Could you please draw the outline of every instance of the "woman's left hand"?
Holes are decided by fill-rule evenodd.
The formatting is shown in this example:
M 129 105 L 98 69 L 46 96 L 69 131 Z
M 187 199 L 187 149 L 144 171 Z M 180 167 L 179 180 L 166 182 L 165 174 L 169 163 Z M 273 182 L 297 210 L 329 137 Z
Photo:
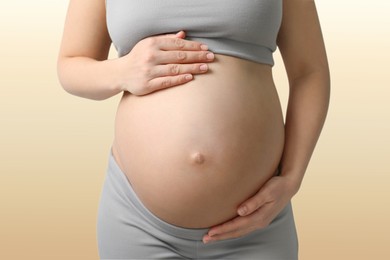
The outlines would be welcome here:
M 237 238 L 245 235 L 255 230 L 268 226 L 287 204 L 298 190 L 298 189 L 288 177 L 282 176 L 274 176 L 268 180 L 256 194 L 243 203 L 241 205 L 238 209 L 238 216 L 235 218 L 222 224 L 212 227 L 203 238 L 204 243 L 233 238 Z

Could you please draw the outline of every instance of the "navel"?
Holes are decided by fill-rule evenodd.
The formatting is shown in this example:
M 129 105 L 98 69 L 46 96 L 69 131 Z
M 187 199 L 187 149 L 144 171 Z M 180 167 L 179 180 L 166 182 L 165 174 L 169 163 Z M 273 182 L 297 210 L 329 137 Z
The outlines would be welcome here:
M 195 152 L 191 154 L 191 162 L 195 164 L 199 164 L 199 165 L 204 163 L 205 162 L 205 158 L 203 154 L 199 152 Z

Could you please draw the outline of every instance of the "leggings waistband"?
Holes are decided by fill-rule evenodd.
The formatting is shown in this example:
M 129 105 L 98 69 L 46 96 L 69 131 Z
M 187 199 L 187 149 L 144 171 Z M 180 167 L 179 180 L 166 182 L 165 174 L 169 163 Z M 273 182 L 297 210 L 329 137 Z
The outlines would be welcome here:
M 164 221 L 155 215 L 145 207 L 137 195 L 132 187 L 130 182 L 127 177 L 124 173 L 120 168 L 115 159 L 112 152 L 112 147 L 109 153 L 109 160 L 108 173 L 116 183 L 115 187 L 119 188 L 124 195 L 128 198 L 131 203 L 129 207 L 133 206 L 143 218 L 144 218 L 151 224 L 163 232 L 171 235 L 176 237 L 193 240 L 202 240 L 203 236 L 208 232 L 208 228 L 185 228 L 173 225 Z M 129 214 L 133 214 L 130 210 Z

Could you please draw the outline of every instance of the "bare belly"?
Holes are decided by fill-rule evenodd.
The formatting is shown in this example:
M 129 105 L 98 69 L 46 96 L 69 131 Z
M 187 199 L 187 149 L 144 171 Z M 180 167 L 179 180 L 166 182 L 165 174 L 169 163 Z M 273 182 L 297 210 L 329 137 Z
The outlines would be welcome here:
M 163 220 L 174 225 L 191 228 L 201 228 L 213 226 L 236 216 L 237 206 L 254 194 L 268 179 L 274 175 L 282 154 L 284 143 L 284 125 L 279 99 L 274 85 L 270 66 L 228 56 L 216 54 L 215 62 L 209 64 L 209 70 L 206 74 L 196 75 L 192 81 L 186 84 L 159 91 L 143 96 L 136 96 L 125 92 L 117 110 L 113 148 L 113 154 L 120 167 L 127 176 L 140 199 L 149 210 Z

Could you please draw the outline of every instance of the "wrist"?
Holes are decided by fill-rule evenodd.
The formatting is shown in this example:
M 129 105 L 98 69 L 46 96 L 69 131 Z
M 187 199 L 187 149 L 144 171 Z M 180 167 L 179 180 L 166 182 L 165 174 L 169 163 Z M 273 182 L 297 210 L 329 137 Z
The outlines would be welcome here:
M 111 59 L 103 61 L 107 67 L 107 71 L 109 71 L 110 72 L 106 74 L 109 76 L 107 83 L 108 88 L 109 87 L 111 91 L 118 93 L 124 91 L 125 87 L 125 83 L 120 75 L 121 71 L 122 65 L 120 64 L 122 60 L 119 58 L 114 58 L 116 59 Z
M 302 178 L 299 176 L 303 176 L 303 174 L 301 175 L 297 175 L 290 173 L 286 172 L 282 172 L 280 175 L 280 177 L 286 178 L 284 179 L 287 180 L 288 186 L 287 188 L 288 190 L 292 195 L 293 196 L 298 192 L 300 188 L 302 183 Z

